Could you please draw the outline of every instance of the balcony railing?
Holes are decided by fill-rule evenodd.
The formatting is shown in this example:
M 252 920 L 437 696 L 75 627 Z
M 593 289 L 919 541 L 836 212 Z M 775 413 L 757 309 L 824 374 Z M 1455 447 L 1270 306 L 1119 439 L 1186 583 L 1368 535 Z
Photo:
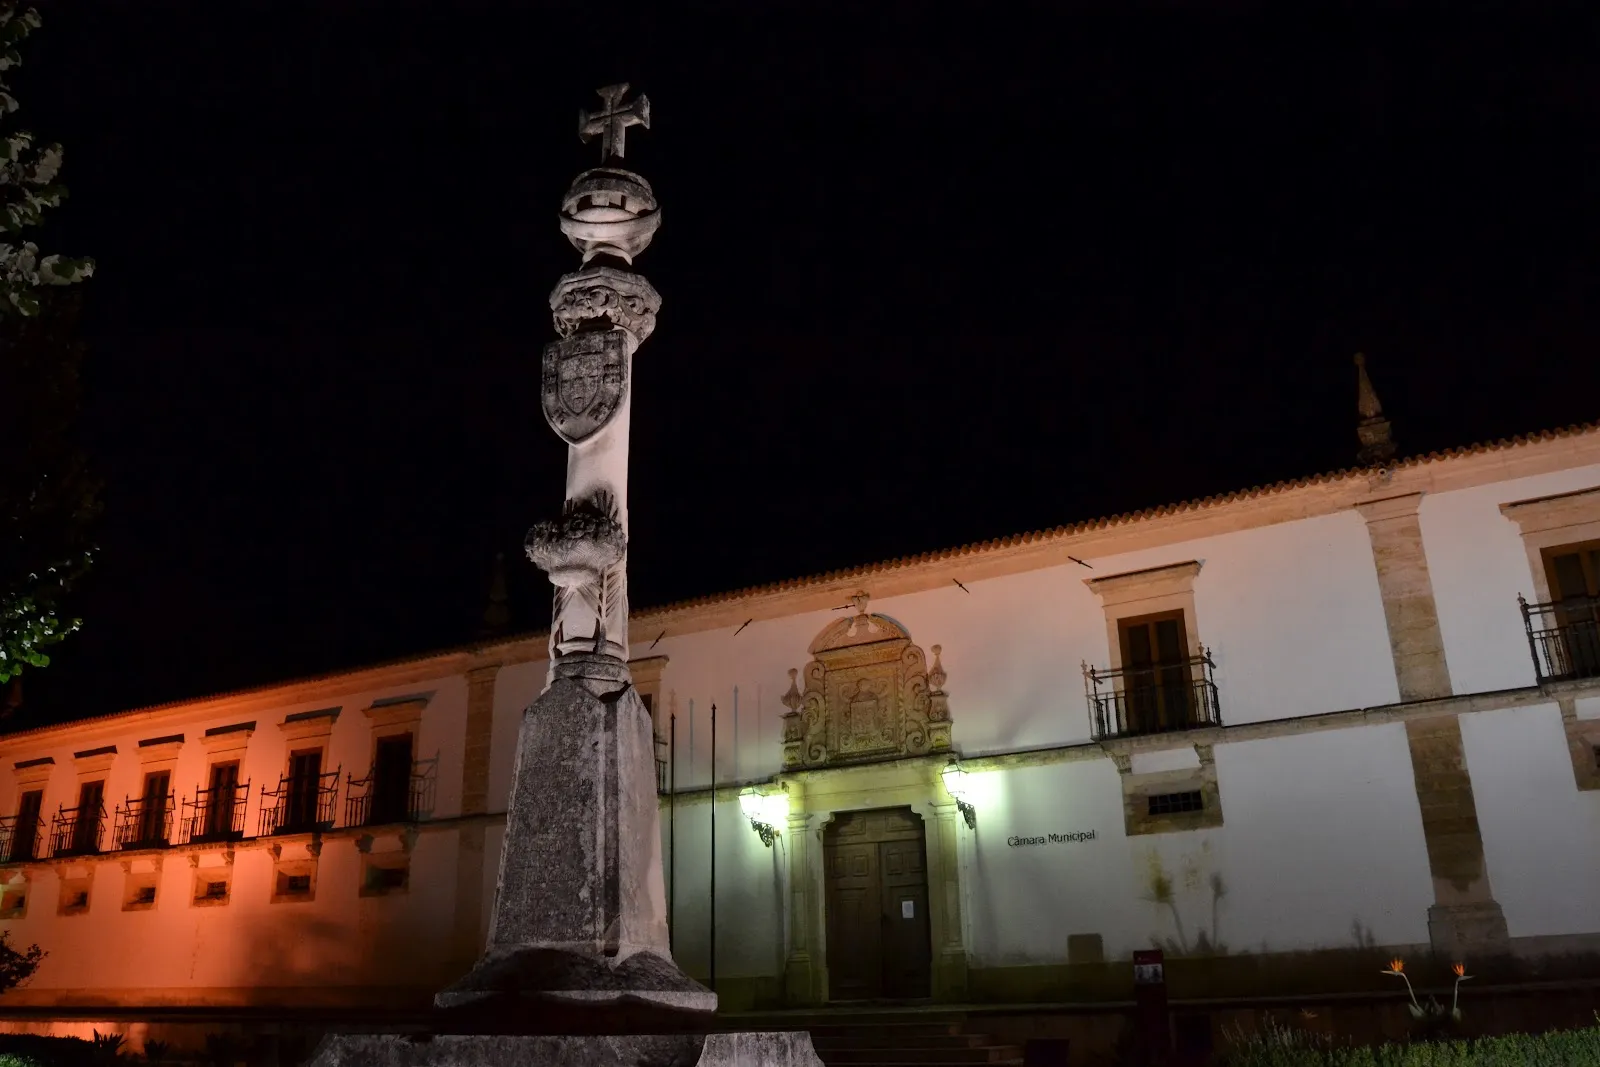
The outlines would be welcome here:
M 193 801 L 185 798 L 180 811 L 179 828 L 181 840 L 187 843 L 206 843 L 238 840 L 243 837 L 250 784 L 250 780 L 238 784 L 197 790 Z
M 334 825 L 340 769 L 299 779 L 281 775 L 278 789 L 269 791 L 263 785 L 258 833 L 262 836 L 325 831 Z
M 116 809 L 113 836 L 114 846 L 119 849 L 165 848 L 171 843 L 174 806 L 174 797 L 169 794 L 161 797 L 144 797 L 127 799 Z
M 670 787 L 669 776 L 669 748 L 667 740 L 656 733 L 654 740 L 655 761 L 657 780 L 658 794 L 663 795 L 669 792 Z
M 1168 663 L 1104 671 L 1084 665 L 1085 685 L 1095 739 L 1168 733 L 1221 725 L 1213 660 L 1204 648 L 1198 656 Z
M 88 855 L 100 852 L 106 816 L 105 807 L 101 804 L 87 810 L 79 807 L 59 809 L 52 819 L 51 834 L 51 856 Z
M 421 822 L 431 817 L 434 808 L 438 763 L 436 759 L 414 762 L 403 791 L 396 786 L 386 786 L 380 782 L 374 767 L 364 779 L 350 779 L 347 786 L 346 801 L 346 826 L 363 826 Z
M 43 821 L 40 816 L 16 816 L 0 817 L 0 862 L 9 863 L 27 862 L 36 859 L 43 836 Z
M 1524 620 L 1537 678 L 1540 683 L 1600 676 L 1600 597 L 1570 597 L 1555 602 L 1530 604 L 1519 595 L 1519 603 Z

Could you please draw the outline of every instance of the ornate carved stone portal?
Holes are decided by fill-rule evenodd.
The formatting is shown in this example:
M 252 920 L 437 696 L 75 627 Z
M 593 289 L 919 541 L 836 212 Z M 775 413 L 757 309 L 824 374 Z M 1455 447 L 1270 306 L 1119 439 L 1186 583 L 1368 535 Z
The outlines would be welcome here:
M 809 768 L 948 751 L 951 744 L 951 725 L 939 645 L 932 646 L 932 666 L 904 628 L 890 618 L 867 612 L 868 596 L 863 593 L 852 598 L 854 613 L 827 626 L 812 643 L 809 650 L 813 658 L 802 671 L 790 669 L 790 687 L 782 701 L 789 710 L 784 716 L 784 769 Z

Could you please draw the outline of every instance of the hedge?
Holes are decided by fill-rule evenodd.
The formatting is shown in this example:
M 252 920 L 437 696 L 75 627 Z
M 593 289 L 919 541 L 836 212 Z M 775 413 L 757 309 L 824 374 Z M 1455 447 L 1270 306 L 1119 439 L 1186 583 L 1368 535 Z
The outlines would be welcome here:
M 1323 1038 L 1299 1032 L 1271 1028 L 1264 1034 L 1253 1034 L 1239 1039 L 1218 1061 L 1228 1067 L 1600 1067 L 1600 1026 L 1534 1035 L 1519 1034 L 1472 1040 L 1423 1041 L 1362 1047 L 1337 1047 Z

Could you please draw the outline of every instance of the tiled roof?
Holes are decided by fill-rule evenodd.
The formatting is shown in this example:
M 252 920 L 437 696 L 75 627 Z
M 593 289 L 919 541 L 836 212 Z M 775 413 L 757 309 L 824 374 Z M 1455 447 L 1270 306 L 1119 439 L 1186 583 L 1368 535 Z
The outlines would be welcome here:
M 635 613 L 638 617 L 656 616 L 821 584 L 891 572 L 939 560 L 964 557 L 1025 544 L 1063 539 L 1089 531 L 1127 525 L 1158 517 L 1213 508 L 1243 500 L 1263 498 L 1306 487 L 1330 484 L 1366 475 L 1371 468 L 1344 468 L 1331 472 L 1109 516 L 942 549 L 790 579 L 716 593 L 657 606 Z M 1382 466 L 1391 471 L 1412 469 L 1460 457 L 1501 451 L 1529 444 L 1583 435 L 1600 429 L 1600 423 L 1586 423 L 1397 459 Z
M 1371 468 L 1343 468 L 1336 471 L 1059 526 L 764 584 L 719 592 L 635 611 L 631 618 L 640 621 L 710 606 L 906 569 L 941 560 L 973 556 L 1026 544 L 1062 540 L 1088 531 L 1124 526 L 1155 518 L 1210 509 L 1245 500 L 1265 498 L 1306 487 L 1331 484 L 1368 475 Z M 491 648 L 543 639 L 548 631 L 532 631 L 488 641 L 479 641 L 385 661 L 243 689 L 203 695 L 70 721 L 76 725 L 190 705 L 262 694 L 291 685 L 306 685 L 458 654 L 470 654 Z M 1454 459 L 1589 434 L 1600 430 L 1600 423 L 1584 423 L 1397 459 L 1383 466 L 1396 473 Z M 0 734 L 0 741 L 68 724 L 58 723 Z

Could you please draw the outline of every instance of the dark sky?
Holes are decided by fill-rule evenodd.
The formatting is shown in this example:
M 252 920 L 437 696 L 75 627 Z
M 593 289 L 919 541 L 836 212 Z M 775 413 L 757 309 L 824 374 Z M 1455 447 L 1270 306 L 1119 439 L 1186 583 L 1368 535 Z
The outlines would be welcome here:
M 1392 5 L 1313 15 L 1279 5 L 1075 6 L 1069 16 L 983 4 L 941 21 L 934 4 L 807 7 L 808 19 L 642 15 L 625 4 L 565 5 L 575 16 L 507 4 L 101 2 L 48 3 L 17 85 L 23 123 L 66 146 L 70 200 L 39 236 L 48 249 L 99 258 L 86 293 L 86 435 L 107 487 L 101 564 L 80 597 L 86 627 L 29 686 L 30 719 L 138 706 L 443 646 L 470 636 L 482 611 L 493 553 L 511 556 L 518 626 L 547 624 L 547 586 L 518 551 L 525 528 L 560 505 L 564 451 L 537 411 L 537 352 L 551 336 L 547 291 L 579 261 L 556 227 L 561 191 L 599 152 L 578 142 L 575 115 L 604 83 L 627 80 L 653 100 L 654 129 L 629 135 L 627 162 L 655 183 L 665 221 L 641 266 L 665 298 L 658 329 L 636 358 L 632 475 L 632 598 L 640 606 L 1342 467 L 1355 453 L 1352 352 L 1363 349 L 1408 453 L 1592 419 L 1600 376 L 1600 35 L 1593 17 L 1525 7 L 1497 16 Z

